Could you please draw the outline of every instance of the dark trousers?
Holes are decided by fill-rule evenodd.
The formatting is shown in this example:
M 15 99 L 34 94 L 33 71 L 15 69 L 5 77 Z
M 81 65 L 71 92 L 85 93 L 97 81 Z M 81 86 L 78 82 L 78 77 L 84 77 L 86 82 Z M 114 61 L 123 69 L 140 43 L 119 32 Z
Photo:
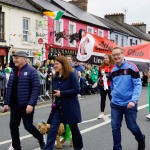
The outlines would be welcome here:
M 53 150 L 53 149 L 55 142 L 58 129 L 61 122 L 60 115 L 59 111 L 57 109 L 54 114 L 53 119 L 50 125 L 50 130 L 47 137 L 47 142 L 45 148 L 44 146 L 44 150 Z M 82 137 L 77 124 L 69 124 L 71 130 L 72 136 L 72 138 L 74 150 L 81 150 L 83 147 Z
M 104 87 L 102 86 L 100 86 L 100 93 L 101 99 L 100 106 L 101 112 L 104 112 L 106 104 L 106 97 L 108 93 L 109 100 L 111 101 L 111 93 L 110 86 L 108 87 L 109 89 L 108 90 L 104 90 Z
M 19 132 L 19 128 L 21 120 L 21 118 L 23 119 L 23 123 L 26 130 L 36 138 L 37 138 L 39 142 L 43 142 L 43 135 L 41 134 L 40 133 L 37 129 L 33 124 L 33 122 L 34 110 L 32 113 L 28 114 L 26 112 L 26 106 L 20 106 L 18 107 L 17 105 L 13 105 L 11 108 L 10 119 L 10 129 L 12 140 L 12 145 L 15 150 L 21 150 L 21 145 Z
M 80 95 L 83 96 L 84 96 L 85 88 L 81 88 L 80 91 Z

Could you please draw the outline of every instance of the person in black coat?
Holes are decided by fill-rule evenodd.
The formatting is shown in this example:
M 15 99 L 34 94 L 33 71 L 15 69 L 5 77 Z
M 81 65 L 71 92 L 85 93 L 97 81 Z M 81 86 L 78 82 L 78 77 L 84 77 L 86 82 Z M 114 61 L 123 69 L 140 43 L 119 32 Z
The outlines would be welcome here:
M 73 143 L 74 150 L 80 150 L 83 148 L 83 144 L 82 137 L 77 124 L 81 122 L 81 115 L 80 106 L 77 95 L 78 95 L 79 91 L 79 85 L 77 77 L 68 61 L 65 57 L 61 56 L 55 58 L 54 68 L 56 72 L 53 78 L 52 84 L 54 93 L 55 100 L 53 103 L 51 112 L 49 117 L 48 122 L 51 125 L 50 130 L 48 134 L 46 146 L 45 146 L 44 150 L 53 150 L 53 149 L 55 142 L 57 133 L 60 123 L 69 124 L 71 130 Z

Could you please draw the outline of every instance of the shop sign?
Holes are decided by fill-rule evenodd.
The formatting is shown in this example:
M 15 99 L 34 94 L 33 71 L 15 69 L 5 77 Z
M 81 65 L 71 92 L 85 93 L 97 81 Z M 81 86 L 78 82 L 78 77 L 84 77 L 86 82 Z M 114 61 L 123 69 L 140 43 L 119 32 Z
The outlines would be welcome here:
M 41 38 L 38 39 L 38 44 L 43 44 L 43 39 Z

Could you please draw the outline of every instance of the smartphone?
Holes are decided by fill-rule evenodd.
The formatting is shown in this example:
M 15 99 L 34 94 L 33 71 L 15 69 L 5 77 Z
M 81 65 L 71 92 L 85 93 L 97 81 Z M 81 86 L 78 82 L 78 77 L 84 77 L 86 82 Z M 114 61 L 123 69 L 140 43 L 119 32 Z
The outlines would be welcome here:
M 54 89 L 53 92 L 53 94 L 56 94 L 57 93 Z

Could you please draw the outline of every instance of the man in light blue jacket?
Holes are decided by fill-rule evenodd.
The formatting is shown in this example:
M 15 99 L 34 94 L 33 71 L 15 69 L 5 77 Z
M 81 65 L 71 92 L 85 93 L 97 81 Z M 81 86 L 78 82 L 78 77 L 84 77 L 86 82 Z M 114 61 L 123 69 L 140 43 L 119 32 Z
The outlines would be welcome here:
M 132 133 L 135 137 L 136 141 L 138 142 L 138 146 L 137 150 L 145 150 L 145 136 L 141 131 L 139 127 L 136 122 L 138 101 L 142 89 L 142 85 L 139 73 L 139 71 L 135 64 L 125 60 L 124 57 L 124 51 L 121 47 L 117 47 L 112 50 L 112 55 L 114 59 L 115 65 L 116 66 L 112 69 L 111 76 L 111 93 L 112 97 L 111 104 L 111 122 L 113 138 L 114 146 L 113 145 L 113 150 L 122 150 L 121 141 L 121 125 L 123 117 L 123 115 L 125 116 L 125 120 L 127 125 L 127 127 Z

